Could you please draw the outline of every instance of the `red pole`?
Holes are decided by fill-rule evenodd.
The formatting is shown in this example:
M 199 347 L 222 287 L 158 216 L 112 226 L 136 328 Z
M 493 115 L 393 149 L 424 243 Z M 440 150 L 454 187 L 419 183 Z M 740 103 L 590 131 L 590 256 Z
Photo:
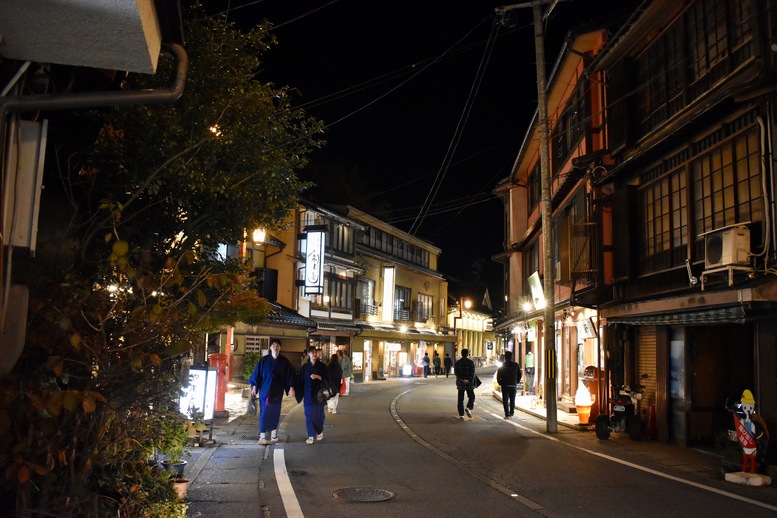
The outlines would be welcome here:
M 228 366 L 227 359 L 227 355 L 222 353 L 216 353 L 209 355 L 210 365 L 217 367 L 217 383 L 215 405 L 214 412 L 225 412 L 225 396 L 227 389 L 227 380 L 226 375 Z

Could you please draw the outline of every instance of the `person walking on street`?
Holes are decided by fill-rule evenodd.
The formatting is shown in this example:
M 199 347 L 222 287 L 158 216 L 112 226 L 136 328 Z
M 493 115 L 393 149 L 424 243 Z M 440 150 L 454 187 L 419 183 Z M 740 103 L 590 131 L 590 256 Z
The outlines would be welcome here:
M 520 381 L 520 367 L 518 363 L 512 360 L 513 354 L 511 351 L 505 351 L 505 360 L 501 367 L 497 370 L 497 383 L 501 386 L 503 404 L 505 419 L 509 419 L 514 415 L 514 411 L 517 388 L 517 386 Z
M 323 441 L 323 430 L 325 419 L 324 402 L 318 402 L 317 395 L 324 381 L 329 381 L 329 375 L 327 367 L 320 360 L 321 349 L 312 348 L 310 352 L 310 361 L 302 367 L 296 399 L 298 403 L 303 402 L 308 438 L 306 444 L 313 444 L 314 440 Z
M 268 445 L 278 441 L 277 429 L 279 424 L 283 397 L 284 393 L 294 397 L 295 371 L 288 359 L 280 354 L 281 344 L 280 339 L 272 339 L 270 346 L 270 353 L 261 358 L 255 366 L 252 374 L 249 378 L 248 382 L 251 387 L 251 396 L 259 395 L 258 401 L 259 413 L 258 423 L 259 427 L 259 444 Z M 266 438 L 267 431 L 271 431 L 270 440 Z
M 452 366 L 452 360 L 449 355 L 450 354 L 446 352 L 444 360 L 444 365 L 446 378 L 448 378 L 450 374 Z
M 463 420 L 465 411 L 468 418 L 472 418 L 471 412 L 474 408 L 475 395 L 474 390 L 474 382 L 476 375 L 474 362 L 469 357 L 469 350 L 465 348 L 461 352 L 461 358 L 456 361 L 454 370 L 456 378 L 456 384 L 458 395 L 457 399 L 458 419 Z M 466 408 L 463 402 L 465 391 L 468 398 Z
M 438 376 L 441 372 L 441 361 L 439 355 L 439 353 L 435 352 L 432 360 L 435 378 L 439 377 Z
M 339 400 L 339 394 L 341 386 L 343 382 L 343 371 L 340 365 L 338 354 L 332 354 L 328 366 L 328 372 L 331 385 L 335 395 L 327 401 L 328 411 L 329 413 L 336 414 Z
M 346 351 L 340 350 L 339 349 L 338 353 L 340 364 L 343 370 L 343 376 L 345 380 L 345 391 L 343 396 L 349 396 L 350 388 L 350 379 L 353 373 L 351 361 Z
M 428 356 L 428 353 L 425 353 L 422 362 L 424 378 L 427 378 L 429 373 L 430 367 L 430 360 Z

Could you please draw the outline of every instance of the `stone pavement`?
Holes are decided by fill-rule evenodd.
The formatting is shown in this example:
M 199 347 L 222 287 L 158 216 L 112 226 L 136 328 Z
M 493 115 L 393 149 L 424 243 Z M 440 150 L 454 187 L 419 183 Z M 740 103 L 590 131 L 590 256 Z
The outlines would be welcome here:
M 261 509 L 259 498 L 259 469 L 262 459 L 259 449 L 265 449 L 257 444 L 258 436 L 257 417 L 249 417 L 244 414 L 248 399 L 241 397 L 242 387 L 238 386 L 225 395 L 225 408 L 230 414 L 225 418 L 215 418 L 213 422 L 213 443 L 202 447 L 193 447 L 184 475 L 190 482 L 186 500 L 189 504 L 189 516 L 211 517 L 220 516 L 231 516 L 236 518 L 261 515 Z M 296 404 L 292 398 L 285 398 L 284 403 L 284 414 Z

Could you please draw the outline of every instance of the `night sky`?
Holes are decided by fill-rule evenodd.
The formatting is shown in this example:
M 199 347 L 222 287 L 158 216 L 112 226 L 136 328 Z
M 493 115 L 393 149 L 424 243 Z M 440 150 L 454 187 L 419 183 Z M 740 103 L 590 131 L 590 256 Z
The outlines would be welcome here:
M 494 7 L 517 4 L 480 0 L 235 0 L 217 3 L 230 20 L 242 28 L 266 18 L 276 26 L 274 33 L 279 43 L 264 56 L 260 80 L 295 88 L 295 104 L 327 123 L 326 148 L 311 155 L 311 163 L 300 175 L 318 185 L 305 196 L 324 203 L 351 204 L 443 249 L 439 269 L 451 282 L 452 295 L 481 296 L 473 286 L 487 284 L 495 310 L 502 307 L 502 267 L 490 258 L 503 249 L 503 208 L 491 193 L 495 185 L 509 174 L 537 104 L 532 8 L 510 10 L 504 24 L 496 27 Z M 574 0 L 558 3 L 546 25 L 546 59 L 550 68 L 555 61 L 565 34 L 574 27 L 631 2 L 624 0 Z

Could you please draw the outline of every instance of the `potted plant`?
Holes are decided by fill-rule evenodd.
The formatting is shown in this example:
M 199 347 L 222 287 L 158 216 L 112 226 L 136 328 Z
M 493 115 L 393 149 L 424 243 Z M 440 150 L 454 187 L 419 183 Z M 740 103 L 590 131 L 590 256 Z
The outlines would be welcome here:
M 194 432 L 191 423 L 182 416 L 173 415 L 169 415 L 160 421 L 160 430 L 156 446 L 163 456 L 162 465 L 165 471 L 178 478 L 182 478 L 187 461 L 182 458 L 189 455 L 189 438 Z

